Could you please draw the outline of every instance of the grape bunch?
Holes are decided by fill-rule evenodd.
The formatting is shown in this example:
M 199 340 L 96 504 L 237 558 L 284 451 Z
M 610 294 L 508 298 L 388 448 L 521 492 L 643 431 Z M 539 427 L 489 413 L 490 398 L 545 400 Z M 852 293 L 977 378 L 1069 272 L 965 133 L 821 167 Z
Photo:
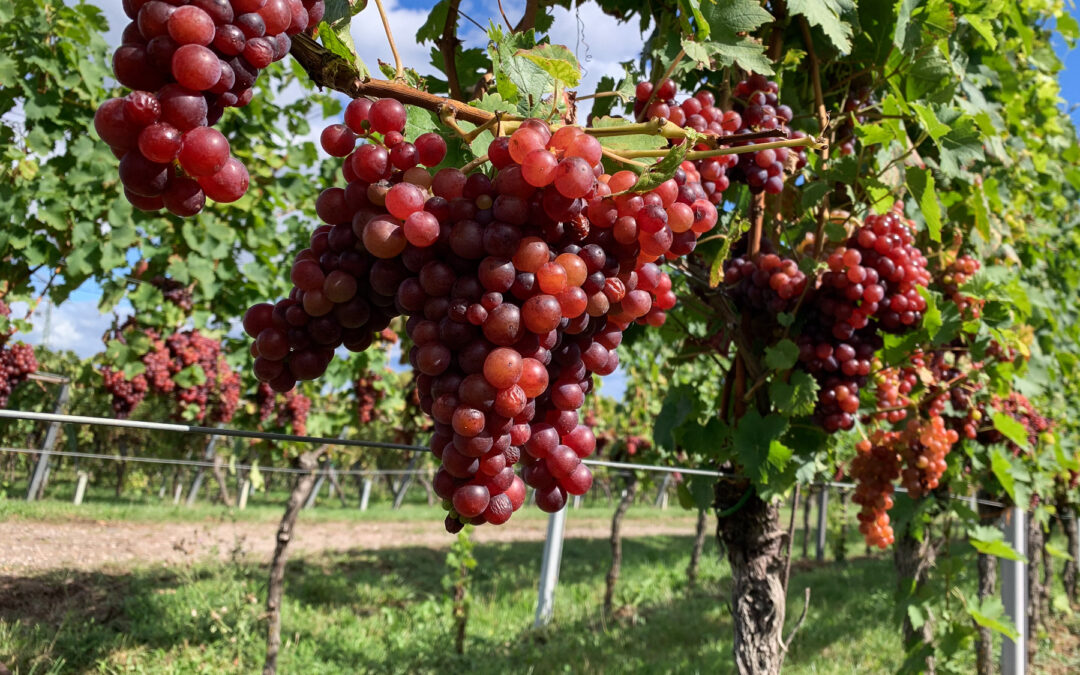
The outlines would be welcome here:
M 32 346 L 19 342 L 7 346 L 0 341 L 0 408 L 6 407 L 9 398 L 14 388 L 38 370 L 38 363 Z
M 1023 425 L 1027 435 L 1029 448 L 1034 448 L 1038 446 L 1040 434 L 1052 430 L 1053 424 L 1051 420 L 1040 414 L 1032 403 L 1023 395 L 1012 391 L 1007 397 L 995 396 L 990 400 L 990 406 L 993 410 L 1007 415 Z M 1017 456 L 1021 455 L 1024 451 L 1021 447 L 1010 441 L 993 426 L 979 430 L 978 441 L 985 445 L 1000 443 L 1006 443 L 1007 447 Z
M 897 367 L 881 368 L 880 359 L 874 363 L 878 368 L 874 376 L 876 407 L 875 412 L 864 417 L 864 423 L 869 423 L 871 419 L 892 423 L 897 423 L 907 417 L 907 407 L 911 405 L 911 400 L 908 396 L 919 382 L 916 367 Z
M 112 70 L 120 84 L 133 90 L 125 97 L 106 100 L 95 113 L 94 129 L 120 159 L 119 174 L 127 198 L 138 210 L 155 211 L 164 208 L 177 216 L 188 217 L 202 211 L 206 198 L 225 203 L 236 201 L 248 190 L 249 178 L 246 167 L 232 155 L 228 139 L 214 127 L 227 107 L 244 107 L 251 101 L 259 72 L 288 53 L 291 46 L 290 36 L 317 25 L 325 11 L 324 0 L 124 0 L 123 7 L 131 21 L 123 32 L 121 46 L 113 53 Z
M 843 108 L 844 120 L 837 128 L 835 142 L 838 147 L 841 156 L 853 155 L 855 151 L 855 124 L 865 122 L 865 115 L 858 112 L 874 106 L 874 99 L 872 90 L 866 86 L 851 93 L 851 97 L 846 100 Z
M 741 134 L 778 129 L 784 130 L 788 138 L 802 138 L 806 136 L 804 132 L 787 128 L 793 117 L 791 107 L 779 103 L 777 83 L 755 73 L 737 84 L 733 90 L 734 110 L 724 113 L 723 128 L 733 134 Z M 794 170 L 799 170 L 807 164 L 805 148 L 768 148 L 759 151 L 732 155 L 738 159 L 730 169 L 730 179 L 745 182 L 754 194 L 763 191 L 769 194 L 779 194 L 783 190 L 785 165 L 790 162 Z M 736 145 L 752 145 L 768 142 L 767 138 L 762 141 L 749 141 Z
M 121 371 L 105 366 L 101 371 L 105 391 L 111 395 L 111 406 L 117 419 L 128 419 L 133 411 L 144 399 L 149 389 L 148 381 L 144 374 L 139 374 L 127 379 Z
M 280 428 L 291 429 L 295 435 L 305 435 L 307 420 L 311 405 L 311 399 L 297 391 L 289 391 L 282 395 L 274 391 L 266 382 L 260 382 L 256 391 L 256 399 L 259 409 L 259 421 L 261 427 L 273 417 L 275 426 Z
M 206 336 L 195 330 L 177 332 L 163 339 L 155 330 L 141 329 L 150 339 L 150 348 L 139 358 L 145 371 L 128 378 L 122 372 L 106 365 L 101 371 L 105 389 L 112 395 L 112 407 L 118 418 L 126 419 L 140 402 L 149 394 L 168 395 L 168 399 L 176 405 L 173 415 L 179 419 L 189 410 L 197 421 L 229 422 L 239 406 L 241 384 L 240 375 L 227 364 L 219 341 Z M 134 322 L 130 322 L 106 334 L 106 343 L 112 338 L 126 343 L 128 331 L 141 330 Z M 181 371 L 194 372 L 196 366 L 202 374 L 202 383 L 193 373 L 186 380 L 190 384 L 183 386 L 175 379 Z
M 371 375 L 358 377 L 354 385 L 354 391 L 357 402 L 357 414 L 360 424 L 367 424 L 375 420 L 377 407 L 384 397 L 384 391 L 380 388 L 376 387 L 375 383 L 381 381 L 382 377 L 376 373 Z
M 798 340 L 800 362 L 821 384 L 816 414 L 825 430 L 829 432 L 852 428 L 859 405 L 858 395 L 870 372 L 872 355 L 883 346 L 882 332 L 903 333 L 919 327 L 927 303 L 917 290 L 929 283 L 926 259 L 914 245 L 913 233 L 903 217 L 898 203 L 889 213 L 868 216 L 864 225 L 856 230 L 845 243 L 830 254 L 827 260 L 828 270 L 821 277 L 819 286 L 805 306 L 808 310 L 808 319 Z
M 979 261 L 969 255 L 961 255 L 947 267 L 941 277 L 944 295 L 954 302 L 962 315 L 970 311 L 970 319 L 976 319 L 980 317 L 984 301 L 962 293 L 959 289 L 973 277 L 981 267 Z
M 186 312 L 192 311 L 193 307 L 192 287 L 170 278 L 159 275 L 153 278 L 150 283 L 160 290 L 165 300 Z
M 906 488 L 913 499 L 917 499 L 938 487 L 940 479 L 947 468 L 945 457 L 960 437 L 955 430 L 947 428 L 944 418 L 939 414 L 930 413 L 928 420 L 913 419 L 908 422 L 898 441 L 899 452 L 905 465 L 901 475 L 902 485 Z
M 773 252 L 749 256 L 738 256 L 726 262 L 724 268 L 724 279 L 728 293 L 740 311 L 756 311 L 777 314 L 791 309 L 807 288 L 808 280 L 794 259 L 782 258 Z
M 850 473 L 856 482 L 856 489 L 852 500 L 862 508 L 856 517 L 859 521 L 859 530 L 869 545 L 885 549 L 895 540 L 888 513 L 893 505 L 894 482 L 901 476 L 901 461 L 896 446 L 900 440 L 900 432 L 877 429 L 869 437 L 856 443 L 856 456 L 852 461 Z
M 584 494 L 593 477 L 581 460 L 594 452 L 597 439 L 578 413 L 593 385 L 593 374 L 606 375 L 616 370 L 622 332 L 631 322 L 660 325 L 675 302 L 670 280 L 656 262 L 692 251 L 698 236 L 715 226 L 718 213 L 688 169 L 644 194 L 629 192 L 638 179 L 631 172 L 603 173 L 600 143 L 577 127 L 551 128 L 540 120 L 525 120 L 510 136 L 493 139 L 487 151 L 495 176 L 444 168 L 433 176 L 427 169 L 445 158 L 445 141 L 431 132 L 409 142 L 402 137 L 407 111 L 398 101 L 357 99 L 345 109 L 345 125 L 331 125 L 321 138 L 329 154 L 343 158 L 347 188 L 327 188 L 315 206 L 325 224 L 314 231 L 308 248 L 298 254 L 290 274 L 295 287 L 288 299 L 253 306 L 244 317 L 245 330 L 254 338 L 255 375 L 279 391 L 322 374 L 338 346 L 361 352 L 395 316 L 404 315 L 421 409 L 436 422 L 429 445 L 441 464 L 433 486 L 449 512 L 445 527 L 453 533 L 468 523 L 505 523 L 524 501 L 526 483 L 536 489 L 537 506 L 546 511 L 561 510 L 570 494 Z

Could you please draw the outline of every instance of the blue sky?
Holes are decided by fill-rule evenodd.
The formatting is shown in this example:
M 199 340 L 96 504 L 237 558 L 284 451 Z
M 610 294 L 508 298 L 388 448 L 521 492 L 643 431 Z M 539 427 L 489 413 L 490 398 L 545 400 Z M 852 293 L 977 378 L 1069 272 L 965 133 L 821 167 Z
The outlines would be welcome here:
M 550 33 L 576 52 L 584 71 L 581 91 L 592 91 L 601 76 L 622 74 L 621 62 L 636 58 L 643 42 L 636 23 L 620 24 L 604 14 L 591 2 L 573 10 L 555 8 L 555 23 Z M 41 344 L 46 338 L 44 331 L 48 317 L 48 345 L 53 348 L 73 350 L 85 357 L 101 350 L 101 335 L 112 321 L 112 315 L 102 315 L 96 306 L 101 294 L 96 284 L 88 283 L 74 293 L 61 308 L 42 307 L 35 314 L 33 332 L 22 337 L 32 344 Z M 385 4 L 399 50 L 405 63 L 423 73 L 433 71 L 429 64 L 431 45 L 418 45 L 414 38 L 416 31 L 426 20 L 432 0 L 386 0 Z M 391 58 L 381 23 L 375 18 L 375 7 L 369 7 L 353 25 L 353 36 L 360 56 L 374 71 L 380 58 L 387 62 Z M 1080 128 L 1080 48 L 1070 49 L 1058 38 L 1053 47 L 1066 66 L 1060 76 L 1063 97 L 1075 124 Z M 463 0 L 462 12 L 485 27 L 492 21 L 501 22 L 497 1 L 493 0 Z M 127 20 L 117 1 L 96 0 L 110 22 L 109 41 L 116 44 Z M 463 19 L 458 32 L 467 47 L 485 47 L 486 41 L 480 28 Z M 625 377 L 620 371 L 604 380 L 604 394 L 619 398 L 625 389 Z M 525 0 L 502 0 L 509 21 L 517 22 L 525 8 Z M 123 305 L 118 310 L 123 314 L 130 313 L 130 307 Z M 290 94 L 292 98 L 302 95 L 298 89 Z M 1080 18 L 1080 12 L 1074 7 L 1073 16 Z M 21 307 L 15 306 L 16 315 L 22 315 Z

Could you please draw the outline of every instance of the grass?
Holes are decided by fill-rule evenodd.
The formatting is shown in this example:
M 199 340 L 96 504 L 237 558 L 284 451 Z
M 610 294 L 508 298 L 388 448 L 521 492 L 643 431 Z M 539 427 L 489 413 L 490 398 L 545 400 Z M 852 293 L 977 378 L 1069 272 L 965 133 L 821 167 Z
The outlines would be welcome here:
M 419 548 L 317 555 L 291 562 L 284 611 L 282 673 L 405 672 L 472 673 L 537 672 L 730 672 L 730 621 L 726 607 L 729 577 L 711 541 L 703 558 L 699 589 L 687 591 L 685 569 L 692 543 L 689 536 L 628 539 L 618 597 L 632 618 L 606 625 L 599 611 L 609 552 L 604 540 L 568 540 L 558 586 L 555 624 L 543 630 L 532 630 L 541 543 L 477 546 L 466 654 L 454 655 L 449 608 L 442 587 L 445 551 Z M 259 669 L 263 651 L 262 615 L 265 569 L 245 561 L 221 564 L 195 563 L 178 569 L 142 568 L 126 574 L 68 573 L 6 581 L 0 599 L 0 659 L 18 673 L 67 672 L 244 673 Z M 850 565 L 795 571 L 792 581 L 790 626 L 801 609 L 802 588 L 809 584 L 815 592 L 807 621 L 789 656 L 789 672 L 837 673 L 894 671 L 901 658 L 890 618 L 890 589 L 877 587 L 890 576 L 891 564 L 885 559 L 867 559 Z
M 455 655 L 449 601 L 443 587 L 446 549 L 411 547 L 373 551 L 358 549 L 297 557 L 289 564 L 284 609 L 281 673 L 608 673 L 731 673 L 730 571 L 710 537 L 703 557 L 698 588 L 687 590 L 685 572 L 692 544 L 690 536 L 653 536 L 625 540 L 623 571 L 616 598 L 622 620 L 606 622 L 600 610 L 610 552 L 604 539 L 569 539 L 565 545 L 553 625 L 536 631 L 532 627 L 542 543 L 477 544 L 465 655 Z M 70 570 L 29 577 L 0 577 L 0 661 L 17 673 L 248 673 L 258 671 L 263 659 L 266 568 L 249 560 L 190 560 L 181 565 L 140 567 L 89 573 Z M 798 559 L 803 534 L 797 530 L 785 635 L 802 612 L 804 588 L 813 589 L 808 615 L 788 654 L 784 672 L 812 674 L 897 672 L 903 660 L 894 600 L 894 573 L 890 553 L 862 557 L 863 545 L 850 527 L 849 563 L 820 565 Z M 190 509 L 163 504 L 155 495 L 116 500 L 105 489 L 93 490 L 82 507 L 56 501 L 33 503 L 0 499 L 0 519 L 69 520 L 213 521 L 223 519 L 278 520 L 284 493 L 261 495 L 244 512 L 204 502 Z M 1080 617 L 1065 612 L 1051 631 L 1042 634 L 1037 673 L 1080 672 Z M 366 512 L 325 499 L 302 516 L 307 521 L 408 521 L 433 517 L 418 489 L 411 504 L 392 512 L 384 496 Z M 637 506 L 628 512 L 629 518 L 685 518 L 685 511 Z M 571 516 L 611 517 L 606 499 L 597 499 Z M 534 508 L 514 517 L 543 518 Z M 970 589 L 973 569 L 957 582 Z

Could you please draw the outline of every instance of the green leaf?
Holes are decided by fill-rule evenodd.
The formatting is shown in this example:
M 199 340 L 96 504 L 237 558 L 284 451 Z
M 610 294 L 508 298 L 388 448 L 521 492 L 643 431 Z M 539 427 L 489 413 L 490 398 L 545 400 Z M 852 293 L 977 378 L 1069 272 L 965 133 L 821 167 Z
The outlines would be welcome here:
M 798 346 L 791 340 L 785 338 L 775 345 L 765 348 L 765 354 L 764 361 L 767 367 L 774 370 L 786 370 L 792 368 L 798 360 L 799 350 Z
M 1003 453 L 1000 447 L 992 449 L 990 457 L 991 459 L 991 471 L 1001 484 L 1003 488 L 1010 497 L 1015 500 L 1016 488 L 1015 481 L 1012 474 L 1012 465 L 1010 461 Z
M 741 418 L 735 432 L 733 440 L 735 450 L 744 474 L 760 484 L 767 484 L 771 474 L 776 473 L 769 468 L 780 469 L 791 456 L 791 450 L 778 441 L 788 428 L 787 419 L 781 415 L 773 413 L 763 417 L 754 409 Z
M 770 399 L 773 405 L 780 414 L 789 417 L 804 416 L 812 413 L 817 400 L 818 385 L 815 379 L 803 370 L 792 372 L 788 382 L 778 379 L 770 383 L 769 389 Z
M 838 51 L 846 53 L 851 50 L 852 27 L 841 18 L 841 14 L 846 10 L 850 12 L 854 10 L 854 3 L 849 0 L 788 0 L 787 6 L 790 14 L 804 16 L 810 25 L 820 27 Z
M 975 228 L 986 242 L 991 240 L 989 218 L 989 211 L 984 190 L 981 183 L 974 184 L 974 192 L 970 201 L 974 212 Z
M 973 119 L 969 115 L 950 122 L 951 131 L 939 140 L 941 171 L 951 177 L 962 177 L 964 168 L 968 163 L 983 160 L 984 156 L 982 139 Z
M 256 460 L 252 465 L 251 469 L 249 472 L 249 478 L 252 488 L 256 491 L 260 491 L 263 489 L 265 482 Z
M 206 375 L 201 366 L 197 363 L 191 365 L 175 374 L 173 378 L 176 383 L 182 387 L 187 388 L 200 385 L 205 384 L 206 380 Z
M 1023 424 L 1006 413 L 995 410 L 992 414 L 992 420 L 994 428 L 1001 433 L 1013 443 L 1021 448 L 1025 449 L 1029 449 L 1029 441 L 1027 432 Z
M 922 611 L 921 607 L 915 604 L 912 604 L 907 606 L 907 614 L 912 627 L 917 630 L 925 624 L 926 618 Z
M 574 87 L 579 84 L 581 76 L 580 66 L 575 55 L 566 47 L 561 45 L 543 44 L 528 50 L 519 50 L 516 54 L 533 62 L 557 81 L 565 86 Z
M 980 553 L 997 557 L 1018 561 L 1027 562 L 1026 558 L 1018 553 L 1015 549 L 1006 542 L 1002 540 L 986 541 L 973 538 L 968 538 L 971 545 Z
M 672 147 L 666 156 L 658 163 L 650 166 L 640 174 L 637 181 L 629 192 L 646 192 L 652 190 L 673 177 L 684 159 L 687 151 L 686 143 Z
M 349 28 L 349 23 L 347 19 L 338 23 L 336 28 L 325 20 L 319 24 L 319 35 L 324 47 L 334 54 L 340 57 L 347 63 L 355 66 L 362 78 L 371 74 L 356 52 Z
M 982 603 L 977 604 L 972 602 L 965 603 L 965 608 L 975 623 L 1005 636 L 1014 641 L 1018 641 L 1021 637 L 1012 623 L 1005 614 L 1004 605 L 999 597 L 991 596 L 984 599 Z
M 920 123 L 933 140 L 936 142 L 950 131 L 951 127 L 941 122 L 936 115 L 932 108 L 917 102 L 911 102 L 909 105 L 915 113 Z
M 772 20 L 772 15 L 761 7 L 761 4 L 752 0 L 701 0 L 700 5 L 700 13 L 702 17 L 710 27 L 710 37 L 714 37 L 718 34 L 731 35 L 741 32 L 752 32 L 762 25 Z
M 693 391 L 685 387 L 678 387 L 668 392 L 660 411 L 655 420 L 653 427 L 653 442 L 659 448 L 664 448 L 672 451 L 676 449 L 674 431 L 686 422 L 693 410 L 694 406 Z
M 918 204 L 927 224 L 928 233 L 931 239 L 936 242 L 941 242 L 941 213 L 932 173 L 927 169 L 920 169 L 916 167 L 908 167 L 906 171 L 907 186 Z

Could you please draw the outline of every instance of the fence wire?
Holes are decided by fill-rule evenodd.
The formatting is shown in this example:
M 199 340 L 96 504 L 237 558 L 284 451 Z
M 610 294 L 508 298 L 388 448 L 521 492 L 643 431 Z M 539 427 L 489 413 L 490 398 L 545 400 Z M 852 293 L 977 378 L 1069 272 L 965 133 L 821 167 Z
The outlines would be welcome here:
M 419 452 L 430 452 L 429 447 L 356 439 L 318 437 L 203 426 L 83 416 L 52 413 L 0 410 L 0 419 L 17 419 L 57 423 L 107 426 L 203 435 L 287 441 L 333 446 L 363 447 L 377 449 L 389 449 Z M 744 478 L 738 474 L 706 469 L 620 462 L 592 459 L 583 459 L 585 465 L 632 471 L 645 471 L 732 478 Z M 127 461 L 214 468 L 213 461 L 181 460 L 56 451 L 48 451 L 50 455 L 117 461 Z M 337 475 L 367 475 L 424 474 L 428 472 L 412 470 L 388 471 L 336 470 Z M 999 502 L 949 494 L 950 499 L 1000 508 L 1008 506 Z M 817 482 L 808 486 L 853 490 L 856 484 L 845 482 Z M 259 471 L 294 474 L 308 472 L 297 468 L 259 466 Z M 0 448 L 0 452 L 29 453 L 36 454 L 44 451 L 21 448 Z M 250 470 L 256 465 L 230 465 L 237 469 Z M 897 486 L 894 491 L 908 493 L 908 489 Z

